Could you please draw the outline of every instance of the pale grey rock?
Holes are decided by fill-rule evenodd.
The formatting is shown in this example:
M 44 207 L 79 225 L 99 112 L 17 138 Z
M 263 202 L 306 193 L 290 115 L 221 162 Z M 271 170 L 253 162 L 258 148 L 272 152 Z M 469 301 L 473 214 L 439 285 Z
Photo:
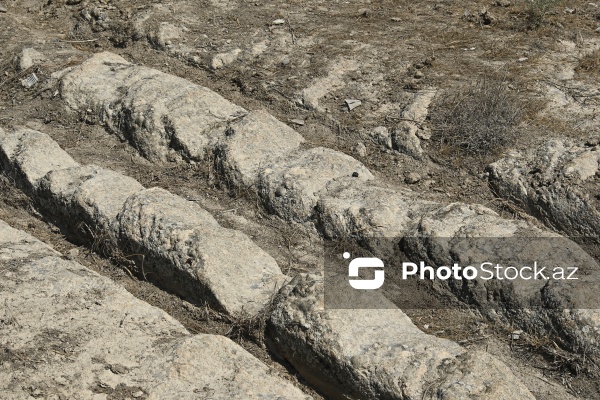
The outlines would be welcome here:
M 436 94 L 436 90 L 425 90 L 414 94 L 411 103 L 402 111 L 401 116 L 402 120 L 395 129 L 391 136 L 393 148 L 416 159 L 423 160 L 423 150 L 421 146 L 420 139 L 427 140 L 431 138 L 431 131 L 424 126 L 427 117 L 430 104 Z
M 400 309 L 323 309 L 323 281 L 316 276 L 301 274 L 279 292 L 281 297 L 270 317 L 268 328 L 273 350 L 288 360 L 311 383 L 333 399 L 359 398 L 364 399 L 420 399 L 432 394 L 440 398 L 463 399 L 467 398 L 488 399 L 535 399 L 532 395 L 505 364 L 483 352 L 469 351 L 450 341 L 426 334 L 419 330 Z
M 407 189 L 395 188 L 387 188 L 373 184 L 368 184 L 348 178 L 334 182 L 327 187 L 327 195 L 321 197 L 318 203 L 319 227 L 326 237 L 332 239 L 356 238 L 364 242 L 371 238 L 401 238 L 410 233 L 411 227 L 418 222 L 419 217 L 425 210 L 440 207 L 437 203 L 421 200 L 417 194 Z
M 45 55 L 33 48 L 24 48 L 21 52 L 18 57 L 18 63 L 19 71 L 23 71 L 28 69 L 35 65 L 43 62 L 47 59 Z
M 254 316 L 267 304 L 286 278 L 281 272 L 275 260 L 242 233 L 219 226 L 211 216 L 197 205 L 159 188 L 151 188 L 137 193 L 129 197 L 119 217 L 123 245 L 131 249 L 133 253 L 145 253 L 144 268 L 152 270 L 154 280 L 197 302 L 207 302 L 215 308 L 236 316 Z
M 142 185 L 134 179 L 106 169 L 92 165 L 63 169 L 50 172 L 41 179 L 35 201 L 42 206 L 47 215 L 52 215 L 57 221 L 57 225 L 65 225 L 91 236 L 90 241 L 106 235 L 110 235 L 110 240 L 116 241 L 119 233 L 119 226 L 117 217 L 128 197 L 144 189 Z M 84 222 L 88 226 L 81 226 Z
M 40 179 L 50 171 L 80 166 L 51 138 L 46 134 L 30 129 L 20 127 L 0 134 L 0 165 L 9 176 L 25 191 L 31 193 L 38 188 Z
M 330 93 L 343 88 L 346 84 L 343 78 L 346 73 L 359 69 L 359 64 L 354 60 L 341 58 L 333 61 L 326 76 L 317 78 L 311 82 L 311 84 L 300 92 L 298 98 L 297 103 L 302 106 L 308 109 L 313 110 L 323 111 L 323 108 L 319 104 L 321 99 Z
M 149 68 L 132 64 L 121 57 L 104 51 L 95 55 L 71 71 L 65 74 L 61 81 L 61 96 L 74 110 L 84 110 L 91 109 L 113 131 L 120 134 L 126 131 L 126 136 L 145 157 L 153 161 L 165 162 L 170 152 L 175 151 L 192 160 L 201 160 L 224 134 L 227 124 L 246 114 L 244 109 L 231 103 L 209 89 L 194 84 L 187 80 Z
M 281 122 L 265 111 L 261 110 L 251 112 L 246 116 L 234 122 L 227 128 L 225 136 L 217 146 L 215 157 L 223 179 L 231 185 L 238 188 L 243 187 L 255 187 L 260 170 L 265 168 L 299 148 L 304 141 L 303 137 L 285 124 Z
M 267 208 L 286 220 L 304 222 L 313 216 L 315 206 L 319 198 L 326 194 L 326 187 L 328 183 L 341 178 L 357 175 L 354 179 L 363 182 L 374 179 L 373 175 L 362 163 L 343 153 L 324 148 L 313 148 L 293 155 L 272 166 L 265 169 L 261 172 L 258 183 L 258 189 L 259 195 Z
M 238 58 L 242 51 L 241 49 L 237 48 L 227 52 L 216 54 L 213 58 L 211 62 L 211 67 L 214 69 L 221 69 L 235 62 Z
M 353 148 L 354 153 L 360 157 L 365 157 L 367 154 L 367 149 L 365 145 L 361 142 L 360 142 Z
M 568 140 L 550 140 L 539 147 L 522 152 L 512 152 L 500 160 L 488 166 L 490 184 L 497 195 L 513 202 L 551 227 L 568 235 L 576 237 L 581 236 L 598 239 L 600 235 L 600 213 L 598 209 L 598 200 L 589 189 L 598 172 L 600 157 L 600 145 L 580 145 Z
M 498 263 L 503 266 L 532 266 L 534 261 L 546 269 L 546 275 L 552 278 L 552 271 L 555 266 L 580 268 L 576 281 L 544 279 L 486 280 L 481 277 L 470 281 L 450 279 L 436 282 L 466 300 L 474 303 L 484 310 L 495 310 L 520 326 L 538 335 L 558 335 L 565 346 L 574 351 L 583 351 L 596 357 L 600 355 L 598 345 L 600 338 L 600 310 L 589 310 L 585 318 L 582 309 L 597 308 L 600 303 L 600 295 L 596 289 L 600 274 L 600 267 L 596 261 L 575 243 L 557 234 L 539 229 L 524 221 L 502 219 L 493 211 L 480 205 L 468 205 L 455 203 L 423 214 L 411 233 L 401 242 L 400 249 L 411 259 L 423 261 L 432 266 L 445 266 L 457 263 L 462 267 L 470 265 L 477 267 L 484 262 Z
M 182 37 L 184 31 L 180 26 L 174 25 L 168 22 L 161 22 L 155 30 L 148 34 L 148 39 L 157 49 L 162 50 L 166 50 Z
M 421 175 L 415 172 L 411 172 L 407 174 L 405 178 L 405 182 L 408 184 L 414 184 L 418 183 L 421 179 Z
M 369 131 L 368 132 L 369 136 L 373 139 L 374 142 L 387 148 L 392 148 L 392 144 L 391 133 L 386 126 L 378 126 Z
M 399 152 L 410 156 L 418 160 L 422 160 L 424 157 L 424 152 L 421 146 L 420 140 L 417 136 L 418 126 L 412 122 L 401 121 L 391 134 L 392 147 Z
M 308 399 L 306 395 L 231 340 L 217 335 L 190 335 L 182 325 L 163 311 L 139 300 L 109 279 L 89 270 L 75 262 L 61 259 L 58 254 L 36 239 L 0 221 L 0 290 L 3 307 L 0 311 L 0 345 L 5 356 L 0 369 L 0 397 L 9 400 L 40 398 L 58 399 L 133 398 L 158 399 L 194 399 L 204 395 L 214 399 L 246 398 L 251 399 Z

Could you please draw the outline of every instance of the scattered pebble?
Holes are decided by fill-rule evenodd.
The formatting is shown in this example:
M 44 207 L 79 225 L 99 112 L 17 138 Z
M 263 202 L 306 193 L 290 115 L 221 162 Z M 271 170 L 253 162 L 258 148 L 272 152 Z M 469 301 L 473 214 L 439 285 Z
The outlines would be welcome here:
M 565 8 L 564 11 L 565 14 L 574 14 L 576 13 L 576 9 L 574 8 Z
M 511 6 L 511 2 L 508 0 L 496 0 L 496 5 L 502 7 L 507 7 Z
M 350 112 L 351 111 L 356 108 L 362 105 L 362 101 L 361 100 L 353 99 L 347 99 L 346 98 L 345 103 L 348 108 Z
M 275 196 L 278 197 L 282 197 L 286 195 L 287 191 L 287 189 L 285 187 L 281 186 L 280 187 L 276 189 Z
M 528 60 L 528 57 L 522 57 L 518 59 L 518 62 L 524 62 Z
M 358 156 L 363 157 L 367 155 L 367 149 L 365 145 L 361 142 L 360 142 L 354 147 L 354 151 Z
M 508 336 L 512 339 L 510 340 L 518 340 L 523 333 L 523 331 L 521 330 L 516 330 L 518 331 L 514 331 Z
M 285 19 L 277 19 L 272 22 L 272 25 L 282 25 L 286 23 Z
M 359 177 L 359 173 L 357 172 L 353 172 L 352 177 Z
M 0 5 L 0 13 L 5 13 L 7 12 L 7 8 L 4 8 L 6 7 Z
M 67 259 L 72 260 L 76 259 L 79 255 L 80 254 L 80 250 L 76 248 L 72 248 L 68 253 L 66 257 Z
M 396 22 L 400 22 L 402 21 L 401 18 L 397 17 L 393 17 L 392 16 L 391 21 Z
M 424 75 L 422 71 L 418 70 L 417 70 L 414 75 L 414 76 L 415 79 L 419 79 L 423 78 Z
M 410 172 L 405 178 L 405 183 L 410 184 L 414 184 L 418 183 L 421 179 L 421 177 L 418 173 L 414 172 Z
M 305 121 L 300 119 L 294 119 L 290 120 L 290 122 L 296 125 L 303 126 L 305 125 Z

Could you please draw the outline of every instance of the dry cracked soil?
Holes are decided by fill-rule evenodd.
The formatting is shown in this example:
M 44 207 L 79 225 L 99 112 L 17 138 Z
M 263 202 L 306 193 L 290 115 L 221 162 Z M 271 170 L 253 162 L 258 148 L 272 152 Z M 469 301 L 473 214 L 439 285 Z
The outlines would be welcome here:
M 598 344 L 600 316 L 562 318 L 559 313 L 536 318 L 506 310 L 486 314 L 474 294 L 462 296 L 450 287 L 411 282 L 402 289 L 410 294 L 436 303 L 436 307 L 383 310 L 320 310 L 319 276 L 323 274 L 323 241 L 332 239 L 355 252 L 378 253 L 373 237 L 461 236 L 563 235 L 584 246 L 595 267 L 599 235 L 600 162 L 600 2 L 576 0 L 392 1 L 242 1 L 0 0 L 0 221 L 0 322 L 0 397 L 66 399 L 186 398 L 497 399 L 600 399 Z M 30 297 L 63 279 L 87 286 L 66 273 L 48 274 L 36 250 L 17 250 L 11 236 L 27 233 L 62 254 L 66 270 L 92 270 L 93 278 L 129 292 L 109 301 L 103 291 L 58 293 L 92 305 L 68 311 L 54 296 L 42 305 L 17 296 L 20 289 Z M 116 332 L 114 338 L 93 332 L 117 320 L 117 308 L 141 310 L 135 340 L 183 343 L 135 347 Z M 60 176 L 61 170 L 98 166 L 89 177 L 112 171 L 135 182 L 69 193 L 68 185 L 85 185 L 82 171 Z M 39 318 L 55 313 L 62 326 L 28 328 L 28 307 L 48 307 Z M 407 240 L 400 254 L 426 254 L 433 264 L 447 255 Z M 98 193 L 120 191 L 127 186 L 115 206 Z M 144 329 L 177 331 L 173 336 L 143 335 Z M 237 258 L 230 268 L 211 270 L 214 262 Z M 343 322 L 345 311 L 355 311 L 356 326 Z M 142 321 L 155 310 L 168 322 Z M 164 197 L 175 209 L 156 210 Z M 94 360 L 102 358 L 107 366 L 96 372 Z M 46 372 L 54 364 L 64 374 Z M 58 316 L 72 311 L 71 321 Z M 138 365 L 155 362 L 147 371 Z M 87 314 L 98 305 L 94 319 Z M 91 369 L 78 376 L 75 369 Z

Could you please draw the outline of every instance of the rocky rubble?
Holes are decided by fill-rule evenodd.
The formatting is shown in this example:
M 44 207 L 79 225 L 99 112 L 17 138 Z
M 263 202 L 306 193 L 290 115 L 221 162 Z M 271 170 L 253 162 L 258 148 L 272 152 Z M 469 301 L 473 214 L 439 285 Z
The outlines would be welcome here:
M 191 335 L 181 324 L 164 312 L 139 300 L 109 279 L 101 276 L 73 261 L 66 260 L 57 252 L 35 238 L 0 221 L 0 295 L 3 304 L 0 328 L 0 344 L 3 356 L 0 368 L 0 397 L 7 399 L 44 398 L 49 399 L 86 398 L 193 399 L 207 396 L 214 399 L 246 398 L 251 399 L 277 398 L 284 399 L 308 399 L 303 393 L 241 347 L 225 337 L 205 334 Z

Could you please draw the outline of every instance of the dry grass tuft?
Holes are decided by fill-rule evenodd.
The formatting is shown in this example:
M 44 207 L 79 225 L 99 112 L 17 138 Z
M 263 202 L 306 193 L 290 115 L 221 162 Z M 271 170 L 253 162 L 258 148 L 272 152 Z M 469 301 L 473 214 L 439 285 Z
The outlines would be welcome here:
M 580 60 L 579 64 L 576 69 L 578 73 L 596 74 L 600 74 L 600 49 L 599 49 L 587 54 Z
M 522 117 L 522 105 L 519 98 L 514 91 L 508 88 L 508 84 L 505 79 L 493 76 L 485 76 L 466 89 L 457 89 L 444 95 L 436 102 L 431 113 L 432 126 L 434 131 L 434 140 L 438 141 L 441 148 L 448 148 L 466 155 L 479 158 L 495 155 L 515 143 L 518 136 L 518 131 L 517 127 Z

